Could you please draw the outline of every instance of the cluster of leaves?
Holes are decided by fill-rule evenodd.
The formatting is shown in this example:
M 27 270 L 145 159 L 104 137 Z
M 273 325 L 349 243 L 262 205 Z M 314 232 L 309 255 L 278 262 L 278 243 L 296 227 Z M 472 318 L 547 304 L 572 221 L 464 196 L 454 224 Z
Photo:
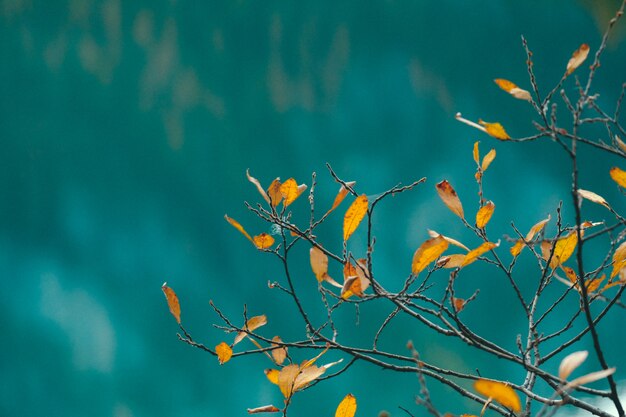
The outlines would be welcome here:
M 316 218 L 316 176 L 314 172 L 310 188 L 292 178 L 282 182 L 277 178 L 266 188 L 247 171 L 246 176 L 259 193 L 262 203 L 246 207 L 269 226 L 270 233 L 249 234 L 239 222 L 226 215 L 225 219 L 260 251 L 278 258 L 285 268 L 284 280 L 267 284 L 290 298 L 306 329 L 301 340 L 283 340 L 280 336 L 266 337 L 257 330 L 269 323 L 265 314 L 248 318 L 245 307 L 241 327 L 210 302 L 223 324 L 213 326 L 235 335 L 231 342 L 222 341 L 213 348 L 195 341 L 181 324 L 179 300 L 171 287 L 162 285 L 170 310 L 181 328 L 180 340 L 215 355 L 221 365 L 240 355 L 262 354 L 271 361 L 272 367 L 264 370 L 268 382 L 277 386 L 285 403 L 280 408 L 273 405 L 251 408 L 248 413 L 287 413 L 295 394 L 323 380 L 338 376 L 358 361 L 366 361 L 387 370 L 416 372 L 421 390 L 415 401 L 437 417 L 442 416 L 430 399 L 425 376 L 439 382 L 478 404 L 481 411 L 463 416 L 483 415 L 489 409 L 504 416 L 550 416 L 561 406 L 569 405 L 603 417 L 611 416 L 580 396 L 609 397 L 620 416 L 625 416 L 613 376 L 616 368 L 608 366 L 596 326 L 615 306 L 624 307 L 620 300 L 626 282 L 626 220 L 600 194 L 579 187 L 579 143 L 626 159 L 626 144 L 618 136 L 626 133 L 618 117 L 625 86 L 612 115 L 599 108 L 590 89 L 610 32 L 624 11 L 625 1 L 605 32 L 584 85 L 574 73 L 587 59 L 591 48 L 584 43 L 572 55 L 559 82 L 543 97 L 535 78 L 531 51 L 522 37 L 531 88 L 527 90 L 506 79 L 495 78 L 496 85 L 515 98 L 529 103 L 537 113 L 536 134 L 519 138 L 511 137 L 499 122 L 470 121 L 457 114 L 456 119 L 501 141 L 524 142 L 545 138 L 557 144 L 572 161 L 571 206 L 576 216 L 569 224 L 563 221 L 561 203 L 552 214 L 532 225 L 525 235 L 512 223 L 515 238 L 500 234 L 493 240 L 490 223 L 497 204 L 485 198 L 483 179 L 497 156 L 493 148 L 482 157 L 478 141 L 474 143 L 471 154 L 477 168 L 474 174 L 479 200 L 471 217 L 454 187 L 446 178 L 435 185 L 435 191 L 444 205 L 478 241 L 469 247 L 456 238 L 432 230 L 413 253 L 409 275 L 396 290 L 384 287 L 374 273 L 374 242 L 371 223 L 376 206 L 387 197 L 408 191 L 425 182 L 425 177 L 405 186 L 397 185 L 379 194 L 357 193 L 355 181 L 343 181 L 328 165 L 328 169 L 339 188 L 332 204 Z M 493 266 L 506 278 L 528 322 L 525 344 L 521 334 L 514 335 L 517 352 L 503 347 L 475 332 L 460 313 L 479 297 L 478 288 L 468 298 L 457 298 L 457 277 L 477 261 Z M 464 372 L 422 360 L 411 342 L 407 346 L 409 353 L 385 351 L 377 347 L 384 330 L 400 314 L 415 320 L 431 331 L 457 339 L 471 347 L 519 367 L 526 375 L 521 382 L 505 381 L 485 377 L 479 372 Z M 352 346 L 339 339 L 333 314 L 345 305 L 361 306 L 378 299 L 387 300 L 393 308 L 379 326 L 371 346 Z M 303 243 L 308 251 L 311 269 L 326 315 L 320 322 L 304 308 L 290 272 L 290 252 Z M 572 373 L 587 359 L 589 351 L 577 350 L 562 358 L 557 372 L 545 363 L 579 343 L 588 336 L 601 369 L 570 380 Z M 339 233 L 332 239 L 316 236 L 317 228 L 339 209 L 344 200 L 353 200 L 343 213 L 340 253 L 329 250 L 339 239 Z M 529 294 L 521 289 L 514 267 L 524 250 L 538 267 L 535 291 Z M 603 236 L 607 238 L 606 257 L 591 270 L 583 267 L 583 249 L 591 239 Z M 605 207 L 616 222 L 582 220 L 583 200 Z M 607 130 L 611 143 L 587 138 L 581 134 L 582 126 L 600 124 Z M 291 208 L 308 189 L 309 219 L 295 221 Z M 348 250 L 351 237 L 360 228 L 366 228 L 366 249 L 358 256 Z M 356 399 L 348 393 L 336 409 L 335 416 L 352 417 L 356 411 Z M 557 91 L 572 116 L 572 126 L 564 129 L 557 118 Z M 565 315 L 555 313 L 569 296 L 578 299 L 581 308 Z M 606 176 L 626 190 L 626 171 L 614 166 Z M 316 361 L 330 349 L 347 357 L 321 366 Z M 561 282 L 558 298 L 541 303 L 551 282 Z M 571 100 L 563 87 L 570 77 L 575 78 L 577 100 Z M 558 330 L 544 334 L 543 327 L 550 316 L 560 323 Z M 584 386 L 605 378 L 610 389 L 595 389 Z M 291 357 L 293 351 L 317 352 L 298 362 Z M 432 276 L 446 274 L 442 288 L 431 283 Z M 244 340 L 252 342 L 254 349 L 239 350 L 238 344 Z M 509 263 L 505 263 L 501 241 L 508 249 Z M 555 235 L 547 236 L 547 225 L 556 227 Z M 336 366 L 339 370 L 328 376 L 328 369 Z M 545 348 L 558 339 L 558 347 Z M 583 329 L 572 334 L 577 325 Z M 591 307 L 599 305 L 599 313 Z

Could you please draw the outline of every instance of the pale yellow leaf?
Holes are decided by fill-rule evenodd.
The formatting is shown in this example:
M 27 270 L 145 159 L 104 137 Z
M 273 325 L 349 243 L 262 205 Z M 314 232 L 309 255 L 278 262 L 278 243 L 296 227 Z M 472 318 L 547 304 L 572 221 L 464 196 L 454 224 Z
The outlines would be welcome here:
M 476 215 L 476 226 L 481 229 L 485 228 L 492 216 L 495 209 L 495 204 L 489 200 L 486 204 L 479 209 Z
M 588 355 L 588 351 L 578 351 L 568 355 L 561 361 L 558 372 L 559 378 L 563 380 L 567 379 L 569 375 L 585 361 Z
M 252 332 L 258 328 L 266 324 L 267 323 L 267 319 L 265 315 L 261 315 L 259 316 L 255 316 L 249 319 L 244 326 L 244 329 L 248 331 L 248 332 Z M 242 331 L 237 334 L 233 343 L 233 346 L 237 344 L 247 336 L 246 332 Z
M 471 250 L 465 257 L 461 265 L 459 266 L 463 267 L 468 265 L 472 263 L 477 260 L 480 256 L 489 251 L 499 246 L 499 242 L 494 243 L 492 242 L 485 242 L 475 249 Z
M 614 366 L 613 368 L 609 368 L 604 370 L 593 372 L 577 378 L 570 382 L 566 385 L 565 389 L 569 389 L 573 388 L 592 382 L 605 378 L 611 375 L 617 370 Z
M 247 410 L 248 414 L 267 413 L 271 413 L 278 412 L 282 411 L 280 409 L 272 405 L 265 405 L 267 406 L 263 406 L 255 408 L 248 408 Z
M 577 192 L 579 195 L 581 197 L 597 204 L 599 204 L 609 208 L 609 205 L 604 198 L 597 194 L 588 190 L 578 189 Z
M 331 207 L 326 214 L 330 213 L 331 212 L 338 207 L 348 194 L 349 190 L 342 183 L 339 190 Z M 346 183 L 349 187 L 353 187 L 356 183 L 356 181 L 352 181 L 350 182 L 346 182 Z
M 621 138 L 617 135 L 614 136 L 614 137 L 617 145 L 622 152 L 626 153 L 626 143 L 621 140 Z
M 566 74 L 569 75 L 585 61 L 588 55 L 589 51 L 589 47 L 587 44 L 583 43 L 572 55 L 570 59 L 567 64 L 566 70 Z
M 328 258 L 326 254 L 320 249 L 316 247 L 312 247 L 310 250 L 310 262 L 312 270 L 314 273 L 318 282 L 322 282 L 328 275 Z
M 357 404 L 356 399 L 352 394 L 347 394 L 340 403 L 337 408 L 335 413 L 335 417 L 354 417 L 357 408 Z
M 249 170 L 247 168 L 246 173 L 247 179 L 253 184 L 255 185 L 258 191 L 266 202 L 270 204 L 270 199 L 267 193 L 266 193 L 258 180 L 250 175 Z
M 181 311 L 179 301 L 177 296 L 173 289 L 167 286 L 167 282 L 162 285 L 162 290 L 165 295 L 170 312 L 174 317 L 179 324 L 181 323 Z
M 299 373 L 296 377 L 294 381 L 293 388 L 293 392 L 298 391 L 305 387 L 325 373 L 327 368 L 323 367 L 319 367 L 314 365 L 301 369 Z
M 294 384 L 296 378 L 300 372 L 300 367 L 296 364 L 292 364 L 284 367 L 280 370 L 277 379 L 279 388 L 286 399 L 290 398 L 294 391 Z
M 621 187 L 626 188 L 626 172 L 621 169 L 617 167 L 613 167 L 610 171 L 610 175 L 613 180 Z
M 368 201 L 367 196 L 363 194 L 356 198 L 346 212 L 344 216 L 343 227 L 343 240 L 346 242 L 357 228 L 365 216 L 367 212 L 368 208 Z
M 500 140 L 509 140 L 510 136 L 507 133 L 504 128 L 501 124 L 496 122 L 492 123 L 484 122 L 483 120 L 479 120 L 479 124 L 485 129 L 485 132 L 491 136 Z
M 231 347 L 227 344 L 224 342 L 222 342 L 216 346 L 215 350 L 217 354 L 220 365 L 221 365 L 229 361 L 232 356 L 233 352 Z
M 463 207 L 458 195 L 454 189 L 446 179 L 436 184 L 436 187 L 438 194 L 446 206 L 455 214 L 461 218 L 464 218 Z
M 485 156 L 482 161 L 481 168 L 482 172 L 486 171 L 495 158 L 496 156 L 496 151 L 495 149 L 491 149 Z
M 493 400 L 517 413 L 517 412 L 521 411 L 521 403 L 517 394 L 508 384 L 496 381 L 480 379 L 474 382 L 474 389 L 480 394 Z
M 274 238 L 270 235 L 266 233 L 261 233 L 260 235 L 254 236 L 253 241 L 253 242 L 258 249 L 266 249 L 270 247 L 274 244 Z
M 282 201 L 283 196 L 280 191 L 281 183 L 279 178 L 277 178 L 272 181 L 267 191 L 267 195 L 269 196 L 272 206 L 275 207 Z
M 435 260 L 449 247 L 449 242 L 440 235 L 436 237 L 428 239 L 418 248 L 414 254 L 412 264 L 412 274 L 416 275 L 426 268 L 429 264 Z
M 616 249 L 612 259 L 613 261 L 613 269 L 610 278 L 613 279 L 626 265 L 626 242 L 624 242 Z
M 272 347 L 276 347 L 277 348 L 272 350 L 272 356 L 276 364 L 281 365 L 282 365 L 285 360 L 287 356 L 287 348 L 283 346 L 284 347 L 277 347 L 281 345 L 275 344 L 277 343 L 282 343 L 282 339 L 278 336 L 276 336 L 271 340 L 276 343 L 272 343 Z

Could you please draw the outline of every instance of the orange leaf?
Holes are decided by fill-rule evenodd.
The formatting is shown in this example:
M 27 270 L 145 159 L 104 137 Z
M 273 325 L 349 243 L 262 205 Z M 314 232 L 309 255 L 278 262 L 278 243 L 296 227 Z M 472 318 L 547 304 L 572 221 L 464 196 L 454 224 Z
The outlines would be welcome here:
M 344 216 L 343 229 L 343 240 L 347 241 L 353 233 L 355 231 L 366 214 L 368 209 L 368 201 L 367 196 L 363 194 L 356 198 L 346 212 Z
M 496 153 L 495 149 L 491 149 L 484 157 L 482 162 L 481 169 L 483 172 L 486 171 L 495 158 L 496 157 Z
M 298 185 L 294 178 L 288 178 L 280 187 L 280 192 L 284 198 L 283 204 L 286 207 L 293 203 L 307 187 L 306 185 Z
M 463 267 L 472 263 L 482 255 L 487 252 L 494 248 L 499 246 L 499 242 L 495 243 L 491 242 L 485 242 L 478 247 L 479 248 L 474 249 L 467 254 L 462 262 L 461 267 Z
M 466 300 L 459 298 L 452 297 L 451 300 L 452 305 L 454 309 L 457 313 L 462 311 L 466 304 Z
M 476 226 L 481 229 L 485 227 L 490 220 L 492 216 L 495 209 L 494 203 L 489 200 L 486 204 L 479 209 L 476 215 Z
M 250 235 L 246 232 L 242 225 L 235 220 L 225 215 L 224 218 L 234 227 L 239 231 L 249 240 L 254 244 L 254 242 Z
M 323 251 L 316 247 L 312 247 L 310 250 L 310 262 L 312 270 L 314 273 L 318 282 L 322 282 L 328 275 L 328 257 Z
M 278 379 L 279 371 L 276 369 L 266 369 L 264 372 L 268 380 L 272 383 L 276 385 L 278 385 Z
M 574 284 L 577 289 L 578 277 L 573 268 L 561 265 L 561 267 L 565 273 L 567 277 L 572 284 Z
M 283 197 L 280 191 L 281 185 L 280 179 L 278 177 L 272 181 L 267 191 L 267 196 L 268 194 L 272 206 L 275 207 L 280 203 Z
M 501 124 L 496 122 L 492 123 L 485 122 L 479 119 L 479 124 L 485 128 L 485 132 L 491 136 L 500 140 L 509 140 L 510 136 L 507 133 L 504 128 Z
M 448 248 L 449 244 L 447 240 L 441 235 L 427 240 L 418 248 L 414 254 L 412 264 L 412 274 L 416 275 L 426 268 L 429 264 L 435 260 Z
M 276 364 L 281 365 L 285 361 L 287 354 L 287 348 L 285 347 L 279 347 L 277 348 L 272 350 L 272 356 Z M 282 343 L 282 341 L 280 337 L 279 336 L 275 336 L 272 340 L 275 342 Z M 277 343 L 272 343 L 272 347 L 276 347 L 280 345 L 275 344 Z
M 248 332 L 252 332 L 256 329 L 266 324 L 267 323 L 267 319 L 265 315 L 256 316 L 251 318 L 247 320 L 246 324 L 244 325 L 244 329 L 248 331 Z M 233 343 L 233 347 L 247 336 L 246 332 L 242 331 L 237 334 Z
M 179 324 L 181 323 L 181 317 L 180 319 L 181 311 L 179 301 L 177 296 L 173 289 L 167 286 L 167 282 L 162 285 L 162 291 L 164 292 L 168 305 L 169 309 L 171 313 Z
M 617 167 L 613 167 L 610 171 L 610 175 L 613 180 L 621 187 L 626 188 L 626 171 L 624 171 Z
M 520 88 L 515 84 L 510 81 L 503 79 L 495 79 L 494 82 L 503 90 L 507 92 L 517 99 L 531 101 L 531 96 L 529 92 Z
M 605 279 L 605 275 L 600 276 L 602 277 L 596 278 L 586 283 L 587 293 L 592 293 L 596 291 L 604 280 Z
M 517 394 L 508 384 L 496 381 L 482 379 L 478 379 L 474 384 L 474 389 L 480 394 L 494 400 L 517 413 L 517 412 L 521 411 L 521 403 Z
M 253 242 L 258 249 L 266 249 L 270 247 L 274 244 L 274 238 L 270 235 L 266 233 L 260 233 L 262 234 L 258 235 L 253 238 Z
M 214 348 L 218 356 L 218 358 L 220 365 L 221 365 L 229 361 L 232 356 L 233 352 L 231 347 L 227 344 L 224 342 L 222 342 Z
M 538 232 L 542 230 L 549 221 L 551 217 L 547 216 L 549 217 L 539 222 L 532 226 L 532 227 L 525 237 L 526 242 L 530 242 L 535 236 Z M 510 250 L 511 254 L 515 257 L 519 255 L 524 247 L 525 246 L 525 242 L 521 240 L 518 240 L 515 244 Z
M 357 404 L 356 399 L 352 394 L 347 394 L 338 406 L 335 413 L 335 417 L 354 417 L 357 408 Z
M 479 141 L 477 141 L 474 143 L 473 150 L 473 158 L 477 165 L 479 164 L 480 157 L 479 146 Z
M 268 405 L 264 406 L 251 409 L 249 407 L 246 411 L 250 414 L 263 413 L 267 413 L 280 412 L 281 410 L 276 407 L 272 405 Z
M 254 184 L 261 195 L 267 203 L 270 203 L 270 200 L 267 194 L 263 189 L 263 188 L 258 180 L 250 175 L 249 170 L 247 168 L 246 173 L 247 179 L 253 184 Z
M 610 278 L 613 279 L 626 265 L 626 242 L 623 242 L 615 251 L 613 258 L 613 269 Z
M 510 252 L 513 257 L 517 257 L 522 250 L 525 244 L 524 244 L 523 240 L 519 239 L 518 239 L 514 245 L 514 246 L 510 248 Z
M 585 61 L 588 55 L 589 51 L 589 47 L 587 44 L 583 43 L 572 55 L 570 59 L 567 64 L 566 70 L 566 74 L 569 75 Z
M 331 212 L 338 207 L 347 195 L 349 191 L 346 187 L 342 184 L 336 196 L 332 206 L 331 207 L 326 214 L 326 215 Z M 356 183 L 356 181 L 352 181 L 346 183 L 348 186 L 353 187 Z
M 446 206 L 455 214 L 461 218 L 464 218 L 464 216 L 462 204 L 456 192 L 447 180 L 444 180 L 435 185 L 438 193 L 438 194 Z

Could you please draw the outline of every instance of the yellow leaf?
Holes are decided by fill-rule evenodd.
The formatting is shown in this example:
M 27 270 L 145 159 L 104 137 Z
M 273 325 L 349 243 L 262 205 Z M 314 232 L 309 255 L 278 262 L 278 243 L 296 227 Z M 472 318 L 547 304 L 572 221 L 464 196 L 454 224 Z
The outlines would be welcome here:
M 278 346 L 280 346 L 278 344 L 274 343 L 272 343 L 272 347 L 274 347 L 278 348 L 272 350 L 272 356 L 276 364 L 281 365 L 285 360 L 287 356 L 287 349 L 286 347 L 277 347 Z M 280 337 L 279 336 L 275 336 L 272 340 L 273 342 L 282 343 L 282 341 Z
M 560 379 L 564 380 L 577 368 L 585 361 L 588 355 L 588 351 L 578 351 L 568 355 L 561 361 L 558 374 Z
M 437 263 L 437 267 L 442 267 L 448 269 L 461 267 L 466 256 L 465 254 L 454 254 L 450 255 L 441 257 Z
M 282 201 L 283 196 L 280 190 L 282 184 L 281 183 L 279 178 L 277 178 L 272 181 L 267 191 L 267 196 L 268 194 L 272 206 L 275 207 Z
M 302 362 L 301 367 L 301 368 L 305 368 L 310 366 L 314 364 L 317 360 L 318 359 L 328 351 L 328 345 L 324 350 L 313 358 Z
M 339 190 L 331 207 L 326 214 L 330 213 L 331 212 L 338 207 L 347 195 L 349 191 L 346 187 L 342 184 Z M 352 181 L 346 183 L 348 186 L 353 187 L 356 183 L 356 181 Z
M 418 248 L 414 254 L 412 264 L 412 274 L 416 275 L 426 268 L 429 264 L 435 260 L 448 248 L 449 244 L 447 240 L 442 236 L 436 236 L 438 237 L 431 238 L 427 240 Z
M 482 229 L 487 225 L 493 214 L 495 207 L 494 203 L 489 200 L 486 204 L 479 209 L 476 215 L 476 226 L 481 229 Z
M 490 123 L 479 120 L 479 124 L 485 128 L 485 132 L 491 136 L 500 140 L 509 140 L 510 136 L 507 133 L 504 128 L 501 124 L 496 122 L 494 123 Z
M 508 384 L 496 381 L 480 379 L 474 382 L 474 388 L 479 394 L 492 399 L 515 412 L 521 411 L 521 403 L 517 394 Z
M 335 413 L 335 417 L 354 417 L 357 408 L 357 404 L 356 399 L 352 394 L 347 394 L 338 406 Z
M 341 293 L 342 298 L 347 299 L 354 294 L 358 297 L 363 297 L 365 289 L 366 289 L 370 286 L 369 273 L 367 268 L 366 259 L 360 259 L 356 262 L 359 264 L 355 267 L 351 262 L 345 262 L 343 271 L 344 277 L 344 282 Z
M 579 189 L 578 188 L 577 192 L 579 195 L 581 197 L 597 204 L 599 204 L 609 208 L 609 205 L 604 198 L 597 194 L 587 190 Z
M 596 291 L 604 280 L 605 279 L 605 275 L 600 276 L 602 277 L 596 278 L 586 283 L 587 293 L 592 293 Z
M 294 384 L 296 378 L 300 372 L 300 366 L 296 364 L 292 364 L 282 368 L 279 372 L 277 380 L 278 380 L 278 386 L 285 398 L 290 398 L 294 391 Z
M 303 183 L 303 185 L 298 186 L 294 178 L 288 178 L 280 187 L 280 192 L 284 199 L 283 203 L 285 207 L 289 206 L 290 204 L 294 202 L 307 187 Z
M 232 356 L 233 351 L 231 347 L 227 344 L 224 342 L 222 342 L 214 348 L 218 356 L 218 360 L 221 365 L 229 361 Z
M 442 235 L 439 233 L 433 230 L 428 230 L 428 234 L 432 237 L 436 237 L 440 236 L 444 238 L 449 243 L 453 245 L 461 248 L 467 251 L 471 250 L 466 246 L 460 242 L 456 240 L 446 236 Z
M 568 260 L 575 250 L 578 240 L 576 230 L 566 236 L 559 238 L 554 245 L 554 250 L 550 264 L 550 268 L 555 268 Z M 544 260 L 548 260 L 552 246 L 549 242 L 547 246 L 542 244 L 542 252 Z
M 165 295 L 169 309 L 171 313 L 179 324 L 181 323 L 181 317 L 180 319 L 181 311 L 179 301 L 177 296 L 173 289 L 167 286 L 167 282 L 162 285 L 162 290 Z
M 533 225 L 529 232 L 527 234 L 525 238 L 527 242 L 531 241 L 538 232 L 542 230 L 549 221 L 551 218 L 551 216 L 547 216 L 549 217 Z
M 367 196 L 363 194 L 355 199 L 344 215 L 343 228 L 343 240 L 347 241 L 353 233 L 355 231 L 366 214 L 368 209 L 368 201 Z
M 589 51 L 589 47 L 587 44 L 583 43 L 572 55 L 570 59 L 567 64 L 566 70 L 566 74 L 569 75 L 585 61 L 588 55 Z
M 495 243 L 491 242 L 485 242 L 478 247 L 479 248 L 474 249 L 467 254 L 462 262 L 461 267 L 463 267 L 472 263 L 482 255 L 487 252 L 494 248 L 499 246 L 499 242 Z
M 251 409 L 249 407 L 247 410 L 248 414 L 265 413 L 269 413 L 278 412 L 282 411 L 276 407 L 272 405 L 268 405 L 264 406 Z
M 510 81 L 503 79 L 495 79 L 494 82 L 503 90 L 507 92 L 516 98 L 524 100 L 531 101 L 531 96 L 529 92 L 520 88 L 515 84 Z
M 483 172 L 486 171 L 495 158 L 496 157 L 496 153 L 495 149 L 491 149 L 484 157 L 481 165 L 481 169 Z
M 626 153 L 626 143 L 622 141 L 620 137 L 617 135 L 615 135 L 614 138 L 617 145 L 622 152 Z
M 610 171 L 610 175 L 613 180 L 620 186 L 624 188 L 626 188 L 626 171 L 624 171 L 617 167 L 613 167 Z
M 270 203 L 270 200 L 267 194 L 263 189 L 263 188 L 258 180 L 250 175 L 249 170 L 247 168 L 246 173 L 247 179 L 253 184 L 254 184 L 261 195 L 267 203 Z
M 510 252 L 513 257 L 517 257 L 521 252 L 525 244 L 524 244 L 523 240 L 519 239 L 518 239 L 514 245 L 514 246 L 510 248 Z
M 299 373 L 294 381 L 293 388 L 293 392 L 298 391 L 307 386 L 313 381 L 318 378 L 325 373 L 326 369 L 325 367 L 320 367 L 313 365 L 305 368 L 301 368 Z
M 615 251 L 613 258 L 613 269 L 610 278 L 613 279 L 626 265 L 626 242 L 623 242 Z
M 473 158 L 477 165 L 479 164 L 480 157 L 479 148 L 479 141 L 477 141 L 474 143 L 473 152 Z
M 254 244 L 254 242 L 250 235 L 246 232 L 242 225 L 235 220 L 225 215 L 224 218 L 234 227 L 239 231 L 249 240 Z
M 446 206 L 455 214 L 461 218 L 464 218 L 464 216 L 462 204 L 456 192 L 447 180 L 444 180 L 435 185 L 438 193 L 438 194 Z
M 256 316 L 249 319 L 244 326 L 244 329 L 248 331 L 248 332 L 252 332 L 258 328 L 266 324 L 267 323 L 267 319 L 265 315 L 259 315 L 261 316 Z M 237 334 L 233 343 L 233 347 L 247 336 L 246 332 L 242 331 Z
M 276 369 L 266 369 L 264 372 L 268 380 L 272 383 L 276 385 L 278 385 L 278 379 L 279 371 Z
M 253 238 L 253 242 L 258 249 L 266 249 L 270 247 L 274 244 L 274 238 L 270 235 L 266 233 L 260 233 L 262 234 L 258 235 Z

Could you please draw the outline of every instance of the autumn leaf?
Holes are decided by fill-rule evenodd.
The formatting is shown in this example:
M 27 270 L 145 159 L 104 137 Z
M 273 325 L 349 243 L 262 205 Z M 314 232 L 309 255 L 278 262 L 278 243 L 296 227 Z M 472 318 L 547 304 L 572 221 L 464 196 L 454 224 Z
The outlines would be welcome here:
M 588 351 L 578 351 L 568 355 L 561 361 L 558 374 L 560 379 L 564 380 L 577 368 L 585 361 L 588 355 Z
M 507 92 L 516 98 L 522 100 L 531 101 L 531 96 L 529 92 L 520 88 L 512 82 L 505 79 L 495 79 L 494 82 L 503 90 Z
M 517 413 L 517 412 L 521 411 L 521 403 L 517 394 L 508 384 L 497 381 L 494 381 L 482 379 L 477 379 L 474 384 L 474 388 L 479 394 L 492 399 Z
M 441 234 L 433 230 L 428 230 L 428 233 L 430 237 L 436 237 L 440 236 L 453 245 L 461 248 L 467 251 L 471 250 L 466 246 L 460 242 L 454 239 L 447 236 Z
M 496 122 L 492 123 L 485 122 L 481 120 L 479 120 L 478 124 L 485 128 L 485 132 L 491 136 L 500 140 L 507 140 L 511 139 L 501 124 Z
M 355 266 L 350 262 L 346 262 L 344 266 L 344 283 L 341 292 L 341 297 L 347 299 L 354 294 L 358 297 L 363 297 L 365 291 L 370 285 L 369 273 L 367 268 L 366 259 L 359 259 L 357 262 L 357 266 Z
M 263 190 L 263 188 L 258 180 L 250 175 L 249 170 L 247 168 L 246 173 L 247 179 L 253 184 L 254 184 L 261 195 L 265 201 L 269 204 L 270 202 L 270 198 L 269 198 L 267 193 Z
M 466 256 L 465 254 L 451 254 L 453 255 L 444 256 L 440 258 L 437 262 L 437 267 L 442 267 L 448 269 L 461 267 Z
M 274 244 L 274 238 L 270 235 L 266 233 L 260 233 L 262 234 L 258 235 L 253 238 L 253 242 L 258 249 L 266 249 L 270 247 Z
M 613 180 L 622 188 L 626 188 L 626 171 L 624 171 L 617 167 L 613 167 L 610 171 L 610 175 Z
M 583 63 L 586 59 L 588 55 L 589 51 L 589 47 L 587 44 L 583 43 L 572 55 L 570 59 L 567 64 L 566 71 L 566 75 L 569 75 Z
M 342 183 L 339 190 L 331 207 L 325 215 L 327 215 L 338 207 L 348 194 L 349 190 Z M 350 182 L 346 182 L 346 183 L 349 187 L 353 187 L 356 183 L 356 181 L 352 181 Z
M 496 157 L 496 153 L 495 149 L 491 149 L 485 156 L 482 161 L 481 168 L 482 172 L 486 171 L 495 158 Z
M 485 242 L 475 249 L 471 250 L 467 255 L 466 253 L 464 260 L 460 266 L 463 267 L 468 265 L 474 262 L 482 255 L 487 252 L 499 246 L 499 242 L 494 243 L 492 242 Z
M 577 192 L 579 196 L 590 201 L 604 206 L 608 208 L 610 208 L 609 204 L 608 204 L 604 198 L 597 194 L 588 190 L 578 189 Z
M 577 233 L 574 231 L 565 236 L 560 238 L 554 243 L 554 249 L 550 263 L 550 267 L 554 268 L 567 261 L 574 251 L 578 242 Z M 550 252 L 552 251 L 552 244 L 545 242 L 542 245 L 542 253 L 544 260 L 548 260 L 550 256 Z
M 272 343 L 272 347 L 276 347 L 272 351 L 272 356 L 274 360 L 277 365 L 282 365 L 285 360 L 287 356 L 287 348 L 283 346 L 284 347 L 277 347 L 281 345 L 276 344 L 278 343 L 282 343 L 282 339 L 278 336 L 276 336 L 271 340 L 275 343 Z
M 290 398 L 294 390 L 293 390 L 296 377 L 297 377 L 300 372 L 300 366 L 296 364 L 292 364 L 282 368 L 279 372 L 278 377 L 278 385 L 281 392 L 285 398 Z
M 255 243 L 252 238 L 245 230 L 241 224 L 234 219 L 231 218 L 226 215 L 224 217 L 228 223 L 229 223 L 235 228 L 239 231 L 249 240 L 254 244 L 256 244 Z
M 609 278 L 613 279 L 626 265 L 626 242 L 624 242 L 616 249 L 612 259 L 613 261 L 613 269 Z
M 463 209 L 462 204 L 459 198 L 457 193 L 447 180 L 444 180 L 435 185 L 438 193 L 438 194 L 444 203 L 452 212 L 458 216 L 463 219 L 464 217 Z
M 335 413 L 335 417 L 354 417 L 357 408 L 357 404 L 356 399 L 352 394 L 347 394 L 338 406 Z
M 474 143 L 473 150 L 473 158 L 477 165 L 479 164 L 480 157 L 479 146 L 479 141 L 477 141 Z
M 623 141 L 621 139 L 618 135 L 614 135 L 615 142 L 620 150 L 625 153 L 626 153 L 626 143 Z
M 268 380 L 272 383 L 276 385 L 278 385 L 278 379 L 279 371 L 276 369 L 266 369 L 264 372 Z
M 476 215 L 476 226 L 481 229 L 485 228 L 485 227 L 491 218 L 495 209 L 495 206 L 493 202 L 489 201 L 479 209 Z
M 276 407 L 272 405 L 268 405 L 264 406 L 251 409 L 249 407 L 247 410 L 248 414 L 267 413 L 271 413 L 278 412 L 282 411 Z
M 535 236 L 538 233 L 542 230 L 549 221 L 551 217 L 549 215 L 547 219 L 542 220 L 531 227 L 531 228 L 525 237 L 526 242 L 530 242 Z M 518 256 L 521 251 L 526 244 L 524 241 L 518 240 L 515 244 L 510 250 L 511 254 L 515 257 Z
M 181 323 L 181 317 L 180 319 L 181 311 L 179 301 L 177 296 L 173 289 L 167 286 L 166 281 L 162 286 L 162 290 L 165 295 L 169 309 L 171 313 L 179 324 Z
M 232 356 L 233 352 L 231 347 L 227 344 L 224 342 L 222 342 L 216 346 L 215 350 L 217 354 L 220 365 L 221 365 L 229 361 Z
M 313 363 L 327 350 L 326 348 L 324 351 L 311 360 L 305 361 L 300 365 L 293 364 L 283 367 L 278 373 L 277 381 L 280 389 L 286 399 L 290 398 L 294 393 L 304 388 L 316 379 L 323 375 L 327 369 L 336 364 L 341 362 L 341 360 L 319 367 Z
M 259 316 L 255 316 L 247 320 L 247 321 L 243 328 L 245 330 L 248 332 L 252 332 L 258 328 L 266 324 L 267 322 L 267 318 L 264 314 Z M 233 346 L 237 344 L 247 336 L 247 333 L 244 331 L 242 331 L 237 334 L 233 343 Z
M 267 193 L 271 202 L 272 207 L 276 207 L 282 200 L 283 196 L 280 190 L 282 184 L 281 183 L 279 178 L 275 178 L 272 182 L 268 188 Z
M 587 293 L 592 293 L 596 291 L 604 280 L 606 275 L 602 275 L 602 276 L 591 280 L 584 285 L 586 285 Z
M 368 201 L 367 196 L 363 194 L 356 198 L 346 212 L 344 216 L 343 229 L 343 240 L 346 242 L 357 228 L 365 216 L 367 212 L 368 208 Z
M 593 372 L 577 378 L 567 384 L 564 388 L 564 390 L 568 390 L 579 386 L 605 378 L 611 375 L 616 371 L 615 367 Z
M 457 313 L 461 312 L 464 308 L 467 302 L 466 300 L 459 298 L 451 297 L 451 303 L 454 309 Z
M 307 186 L 303 184 L 304 185 L 298 185 L 294 178 L 290 178 L 283 183 L 282 183 L 279 189 L 281 194 L 284 198 L 283 203 L 285 207 L 289 206 L 292 203 L 306 190 Z
M 412 274 L 416 275 L 426 268 L 429 264 L 435 260 L 448 248 L 449 244 L 447 240 L 441 235 L 427 240 L 418 248 L 414 254 L 412 264 Z

